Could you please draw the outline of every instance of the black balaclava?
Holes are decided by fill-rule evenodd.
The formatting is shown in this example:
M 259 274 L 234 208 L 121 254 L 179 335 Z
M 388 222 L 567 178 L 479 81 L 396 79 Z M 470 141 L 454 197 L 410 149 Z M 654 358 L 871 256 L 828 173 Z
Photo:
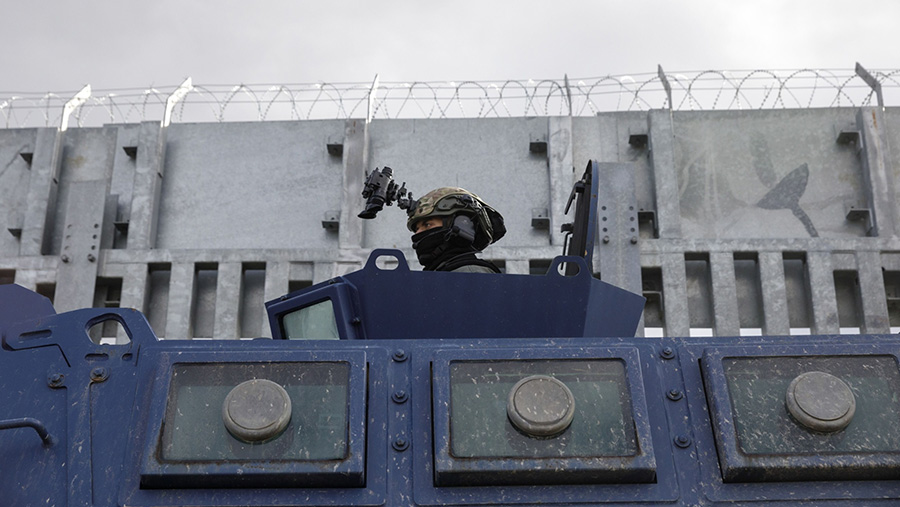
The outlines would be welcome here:
M 412 245 L 416 252 L 419 262 L 423 267 L 425 271 L 449 271 L 465 265 L 486 265 L 496 272 L 500 272 L 492 263 L 478 259 L 475 254 L 479 251 L 470 242 L 454 233 L 453 228 L 447 225 L 448 220 L 444 218 L 444 226 L 430 229 L 412 235 Z

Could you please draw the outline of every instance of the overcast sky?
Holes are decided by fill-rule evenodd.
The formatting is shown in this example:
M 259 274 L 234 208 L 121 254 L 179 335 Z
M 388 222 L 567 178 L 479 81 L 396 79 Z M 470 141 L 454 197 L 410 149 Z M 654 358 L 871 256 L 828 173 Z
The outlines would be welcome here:
M 892 0 L 674 1 L 485 1 L 268 1 L 104 0 L 70 1 L 7 1 L 0 31 L 0 97 L 11 93 L 76 90 L 89 83 L 95 90 L 176 85 L 189 75 L 198 85 L 336 82 L 370 82 L 377 72 L 383 82 L 536 79 L 654 73 L 659 63 L 668 71 L 824 68 L 851 69 L 857 60 L 870 69 L 900 68 L 894 33 L 900 19 L 900 2 Z

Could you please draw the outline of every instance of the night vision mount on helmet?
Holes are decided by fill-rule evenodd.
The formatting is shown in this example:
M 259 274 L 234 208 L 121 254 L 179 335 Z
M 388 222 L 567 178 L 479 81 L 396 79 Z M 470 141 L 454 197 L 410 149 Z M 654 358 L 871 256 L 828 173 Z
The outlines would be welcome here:
M 464 189 L 456 187 L 441 187 L 429 192 L 417 200 L 413 200 L 412 193 L 407 191 L 404 183 L 398 187 L 393 180 L 393 170 L 388 166 L 369 173 L 362 194 L 367 200 L 365 210 L 358 215 L 360 218 L 371 219 L 386 205 L 390 206 L 396 200 L 399 208 L 406 210 L 408 215 L 407 226 L 411 232 L 415 232 L 415 224 L 422 220 L 434 217 L 446 218 L 454 217 L 452 222 L 445 223 L 445 227 L 453 228 L 461 236 L 471 242 L 473 247 L 479 251 L 502 238 L 506 232 L 503 216 L 475 194 Z

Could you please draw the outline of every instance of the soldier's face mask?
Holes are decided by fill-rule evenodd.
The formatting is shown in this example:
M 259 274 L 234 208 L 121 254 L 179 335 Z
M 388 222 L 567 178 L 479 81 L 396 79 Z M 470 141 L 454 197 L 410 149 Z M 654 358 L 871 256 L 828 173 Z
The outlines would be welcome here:
M 447 239 L 447 230 L 443 227 L 438 227 L 417 233 L 412 236 L 412 245 L 416 252 L 419 262 L 423 266 L 427 266 L 443 253 L 445 243 Z

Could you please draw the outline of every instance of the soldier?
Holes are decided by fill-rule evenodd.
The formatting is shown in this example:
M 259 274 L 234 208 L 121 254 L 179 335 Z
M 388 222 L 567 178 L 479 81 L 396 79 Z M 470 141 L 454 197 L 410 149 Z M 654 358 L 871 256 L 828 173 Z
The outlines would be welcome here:
M 408 229 L 413 232 L 412 241 L 420 264 L 428 271 L 449 271 L 475 273 L 501 273 L 493 263 L 478 258 L 475 254 L 503 237 L 506 231 L 502 216 L 476 195 L 461 188 L 443 187 L 431 191 L 419 199 L 409 214 Z

